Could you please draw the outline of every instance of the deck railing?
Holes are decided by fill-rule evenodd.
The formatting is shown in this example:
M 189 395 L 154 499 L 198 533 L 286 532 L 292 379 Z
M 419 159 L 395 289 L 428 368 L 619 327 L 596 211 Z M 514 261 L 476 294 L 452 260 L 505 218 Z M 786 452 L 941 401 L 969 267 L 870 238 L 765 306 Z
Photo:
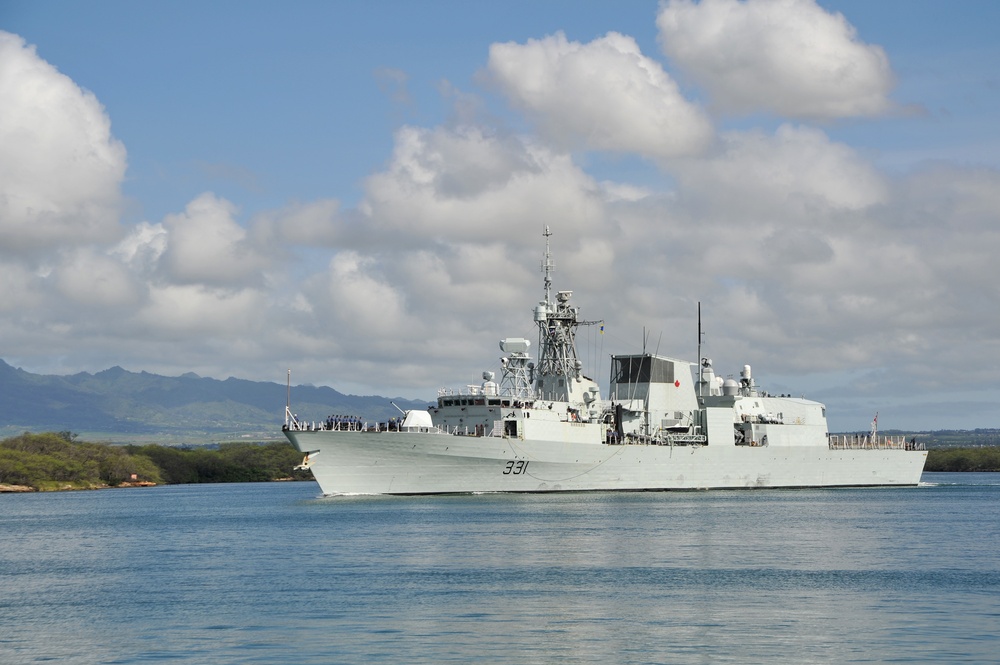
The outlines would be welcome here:
M 613 445 L 665 446 L 691 446 L 708 445 L 707 436 L 701 434 L 679 433 L 670 433 L 658 432 L 653 435 L 647 435 L 636 432 L 630 432 L 620 436 L 613 430 L 609 430 L 606 439 L 606 443 Z
M 378 432 L 434 432 L 458 436 L 481 437 L 502 437 L 502 425 L 495 424 L 491 429 L 485 425 L 475 426 L 422 426 L 406 427 L 397 422 L 376 422 L 372 423 L 364 422 L 336 423 L 331 426 L 325 421 L 305 421 L 291 420 L 283 429 L 294 431 L 328 431 L 361 432 L 369 433 Z
M 336 423 L 332 426 L 323 421 L 314 421 L 310 422 L 293 420 L 286 424 L 282 429 L 294 431 L 333 431 L 356 432 L 423 432 L 444 431 L 440 428 L 423 426 L 405 427 L 398 423 L 386 422 L 378 422 L 370 423 L 366 422 Z
M 908 441 L 905 436 L 853 435 L 829 435 L 829 448 L 833 450 L 925 450 L 925 445 L 912 439 Z

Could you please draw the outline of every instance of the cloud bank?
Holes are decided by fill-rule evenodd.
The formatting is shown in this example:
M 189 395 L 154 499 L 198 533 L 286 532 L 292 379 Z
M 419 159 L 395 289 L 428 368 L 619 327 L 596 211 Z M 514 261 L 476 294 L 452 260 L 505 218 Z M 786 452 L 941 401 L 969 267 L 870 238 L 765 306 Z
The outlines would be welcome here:
M 584 44 L 559 33 L 490 46 L 483 64 L 487 89 L 528 120 L 531 131 L 514 131 L 480 112 L 488 97 L 461 92 L 453 121 L 435 126 L 402 125 L 384 166 L 365 178 L 360 203 L 348 206 L 332 198 L 252 211 L 207 190 L 162 218 L 124 225 L 120 214 L 126 155 L 101 104 L 13 34 L 0 37 L 0 224 L 0 331 L 7 359 L 37 371 L 95 370 L 115 364 L 176 375 L 185 372 L 280 381 L 290 366 L 300 379 L 348 391 L 431 398 L 437 388 L 475 383 L 482 369 L 497 369 L 497 338 L 535 335 L 530 308 L 541 295 L 542 228 L 553 227 L 557 289 L 574 289 L 583 319 L 604 320 L 606 335 L 584 331 L 581 350 L 599 381 L 607 374 L 606 353 L 646 349 L 683 357 L 694 355 L 696 302 L 703 302 L 709 353 L 724 374 L 751 362 L 776 378 L 772 391 L 802 391 L 789 377 L 817 376 L 811 396 L 837 405 L 846 421 L 868 423 L 873 399 L 903 427 L 934 426 L 920 403 L 948 400 L 961 417 L 989 419 L 997 408 L 965 399 L 970 385 L 989 385 L 1000 356 L 1000 292 L 987 280 L 1000 248 L 1000 174 L 994 169 L 937 163 L 890 175 L 878 169 L 866 148 L 836 141 L 821 124 L 831 119 L 885 114 L 894 73 L 882 48 L 861 42 L 847 19 L 806 1 L 667 1 L 656 16 L 665 63 L 641 51 L 634 38 L 612 32 Z M 592 156 L 637 157 L 657 176 L 638 182 L 593 174 Z M 726 119 L 763 110 L 781 118 L 773 127 L 720 128 Z M 681 75 L 711 100 L 711 115 L 676 82 Z

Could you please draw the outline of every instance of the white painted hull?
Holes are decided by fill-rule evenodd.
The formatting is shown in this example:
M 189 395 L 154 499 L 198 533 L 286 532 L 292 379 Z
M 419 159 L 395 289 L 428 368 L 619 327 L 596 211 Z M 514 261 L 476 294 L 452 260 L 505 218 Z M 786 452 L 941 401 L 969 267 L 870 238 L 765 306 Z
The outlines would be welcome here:
M 425 432 L 353 432 L 333 430 L 286 430 L 287 437 L 302 452 L 311 453 L 310 468 L 325 494 L 409 494 L 442 493 L 666 490 L 872 486 L 914 486 L 919 483 L 927 451 L 854 449 L 838 450 L 815 446 L 758 447 L 723 445 L 689 446 L 585 444 L 498 437 L 459 436 Z

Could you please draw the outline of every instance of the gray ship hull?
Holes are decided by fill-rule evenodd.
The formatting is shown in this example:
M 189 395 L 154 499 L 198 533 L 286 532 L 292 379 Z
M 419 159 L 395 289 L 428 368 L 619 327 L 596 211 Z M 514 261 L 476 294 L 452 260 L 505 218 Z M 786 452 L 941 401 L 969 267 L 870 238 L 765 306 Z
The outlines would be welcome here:
M 588 444 L 496 437 L 457 436 L 438 432 L 358 432 L 330 430 L 290 431 L 285 432 L 290 441 L 308 456 L 308 464 L 324 494 L 415 494 L 501 492 L 615 491 L 884 486 L 915 486 L 919 483 L 927 452 L 893 449 L 833 449 L 808 446 L 773 446 L 755 447 L 696 445 L 692 446 Z

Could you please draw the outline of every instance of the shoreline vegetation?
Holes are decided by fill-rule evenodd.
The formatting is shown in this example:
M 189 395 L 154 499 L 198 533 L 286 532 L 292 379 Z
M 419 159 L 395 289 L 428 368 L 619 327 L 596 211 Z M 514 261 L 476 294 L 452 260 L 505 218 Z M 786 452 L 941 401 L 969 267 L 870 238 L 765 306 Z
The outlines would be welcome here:
M 0 492 L 23 492 L 98 489 L 117 487 L 135 487 L 175 484 L 312 480 L 311 472 L 293 469 L 301 462 L 302 455 L 288 442 L 254 443 L 225 443 L 210 447 L 177 447 L 154 444 L 136 445 L 117 445 L 76 441 L 76 435 L 70 432 L 26 433 L 0 441 Z
M 117 445 L 76 441 L 77 435 L 66 431 L 33 434 L 29 432 L 0 441 L 0 493 L 94 489 L 181 484 L 313 480 L 310 472 L 293 468 L 301 462 L 301 454 L 286 442 L 254 443 L 224 443 L 214 446 Z M 930 448 L 925 470 L 931 472 L 1000 472 L 1000 446 Z

